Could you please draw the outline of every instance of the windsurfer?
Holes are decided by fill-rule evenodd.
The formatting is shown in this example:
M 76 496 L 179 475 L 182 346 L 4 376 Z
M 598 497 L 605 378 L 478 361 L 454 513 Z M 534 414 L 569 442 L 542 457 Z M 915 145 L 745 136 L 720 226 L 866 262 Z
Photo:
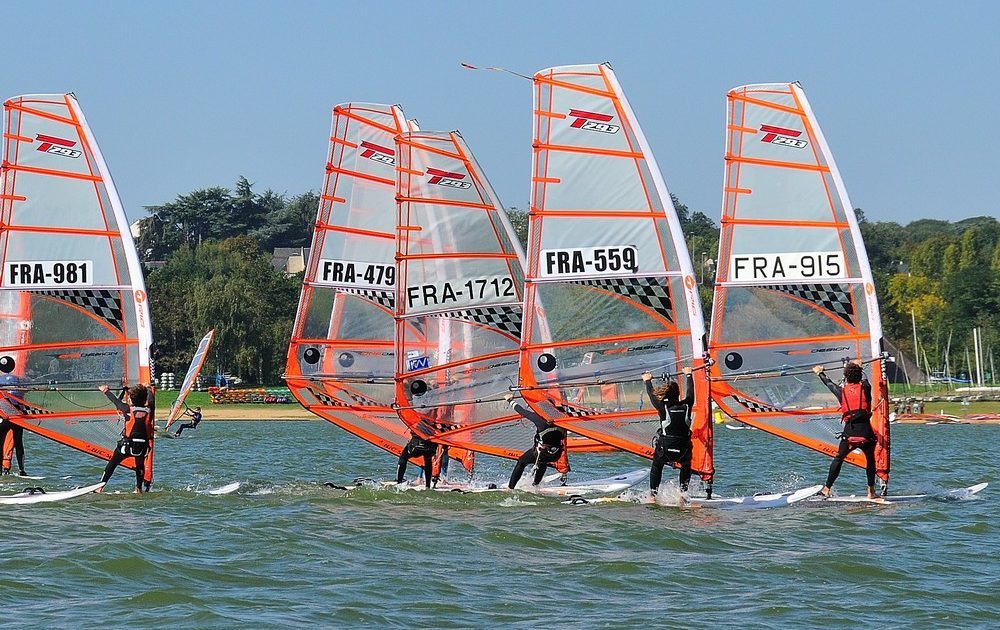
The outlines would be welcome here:
M 427 490 L 431 487 L 433 475 L 433 461 L 437 446 L 432 441 L 422 438 L 411 431 L 411 438 L 404 448 L 398 460 L 396 483 L 402 484 L 405 477 L 405 473 L 409 459 L 413 457 L 423 457 L 423 477 Z
M 24 465 L 23 427 L 12 422 L 8 418 L 0 416 L 0 450 L 4 450 L 4 464 L 2 468 L 2 474 L 10 474 L 11 462 L 6 455 L 6 442 L 8 434 L 12 437 L 13 449 L 18 463 L 19 475 L 26 476 Z M 24 399 L 26 391 L 15 389 L 11 389 L 7 391 L 8 402 L 15 398 Z M 5 375 L 2 382 L 6 386 L 15 385 L 20 379 L 13 375 Z
M 838 453 L 831 464 L 826 482 L 820 493 L 829 497 L 832 486 L 839 475 L 844 460 L 852 450 L 860 448 L 866 459 L 867 495 L 869 499 L 876 499 L 874 486 L 876 473 L 875 455 L 876 439 L 870 420 L 871 414 L 872 388 L 868 380 L 863 378 L 863 371 L 860 364 L 851 362 L 844 367 L 845 385 L 841 387 L 832 381 L 824 372 L 823 366 L 814 366 L 813 371 L 827 387 L 838 399 L 844 427 L 839 445 Z
M 177 429 L 176 436 L 180 437 L 184 429 L 196 429 L 198 424 L 201 422 L 202 418 L 201 407 L 196 407 L 192 410 L 188 410 L 183 414 L 192 418 L 192 422 L 183 424 Z
M 526 406 L 513 400 L 513 394 L 508 393 L 504 397 L 514 411 L 524 418 L 532 422 L 536 429 L 533 446 L 524 452 L 517 461 L 510 478 L 508 485 L 509 489 L 514 489 L 521 478 L 526 467 L 530 464 L 535 464 L 536 468 L 533 479 L 532 487 L 537 487 L 540 483 L 549 464 L 555 464 L 560 471 L 558 461 L 565 460 L 566 446 L 566 431 L 555 426 Z M 566 461 L 565 469 L 568 473 L 569 467 Z
M 0 418 L 0 450 L 6 446 L 6 439 L 9 432 L 12 437 L 14 452 L 18 463 L 19 475 L 25 476 L 24 463 L 23 427 L 15 424 L 6 418 Z M 2 469 L 2 474 L 9 474 L 11 469 L 10 462 L 4 457 L 5 466 Z
M 146 457 L 151 445 L 153 430 L 153 412 L 147 405 L 150 393 L 146 386 L 140 384 L 129 388 L 128 393 L 130 404 L 126 404 L 112 393 L 106 385 L 101 385 L 99 389 L 125 418 L 125 424 L 122 435 L 108 464 L 100 481 L 107 484 L 118 465 L 127 457 L 133 457 L 135 461 L 136 486 L 135 494 L 141 493 L 143 487 Z M 103 492 L 103 488 L 96 491 Z
M 680 386 L 674 381 L 668 381 L 665 385 L 654 388 L 652 384 L 652 376 L 648 371 L 642 375 L 648 397 L 659 415 L 660 425 L 656 433 L 654 445 L 654 455 L 649 476 L 651 496 L 655 497 L 660 484 L 664 465 L 669 463 L 680 466 L 679 483 L 682 492 L 687 492 L 691 475 L 692 447 L 691 433 L 692 409 L 695 402 L 694 383 L 691 367 L 684 367 L 682 371 L 685 376 L 685 399 L 680 399 Z

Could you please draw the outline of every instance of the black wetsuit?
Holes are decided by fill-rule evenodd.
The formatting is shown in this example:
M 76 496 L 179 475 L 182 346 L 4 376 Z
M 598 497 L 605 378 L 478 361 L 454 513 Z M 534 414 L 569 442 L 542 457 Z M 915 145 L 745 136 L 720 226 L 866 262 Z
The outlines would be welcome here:
M 843 461 L 854 448 L 859 448 L 866 457 L 866 472 L 867 484 L 870 488 L 875 486 L 876 469 L 875 456 L 876 440 L 869 419 L 867 426 L 856 421 L 851 429 L 846 427 L 839 444 L 838 453 L 831 464 L 825 486 L 830 489 L 840 474 Z M 843 390 L 824 373 L 820 373 L 819 378 L 837 398 L 838 402 L 842 400 Z M 869 409 L 871 408 L 872 392 L 870 382 L 866 379 L 861 382 L 863 394 Z M 864 437 L 868 438 L 864 445 L 852 447 L 848 441 L 848 432 L 853 436 Z
M 198 424 L 202 421 L 202 414 L 197 411 L 193 411 L 189 414 L 192 419 L 192 423 L 187 423 L 180 425 L 179 429 L 177 430 L 176 435 L 180 437 L 184 429 L 196 429 Z
M 144 407 L 137 407 L 133 408 L 126 404 L 109 391 L 105 393 L 108 398 L 125 417 L 127 427 L 130 416 L 136 411 L 145 412 L 149 418 L 136 419 L 129 435 L 123 435 L 105 469 L 100 483 L 107 483 L 121 461 L 127 457 L 134 457 L 135 461 L 136 489 L 141 490 L 143 486 L 146 455 L 149 451 L 150 435 L 147 430 L 147 423 L 151 423 L 152 410 Z
M 533 480 L 533 485 L 539 485 L 549 464 L 559 459 L 565 447 L 565 431 L 549 423 L 541 416 L 522 404 L 511 400 L 511 407 L 520 415 L 531 422 L 536 427 L 535 444 L 523 453 L 517 461 L 510 478 L 508 485 L 509 489 L 514 489 L 521 478 L 526 467 L 531 464 L 537 464 Z
M 665 401 L 658 399 L 654 394 L 652 382 L 646 380 L 646 390 L 651 403 L 659 414 L 660 426 L 656 434 L 654 455 L 650 471 L 650 489 L 655 492 L 661 483 L 663 467 L 668 463 L 677 463 L 680 467 L 679 483 L 681 491 L 687 491 L 691 475 L 692 445 L 690 426 L 692 422 L 691 410 L 695 401 L 693 376 L 687 375 L 685 382 L 686 398 L 665 406 Z
M 0 449 L 2 449 L 5 442 L 8 431 L 12 433 L 15 453 L 20 475 L 25 475 L 24 466 L 23 427 L 12 422 L 8 419 L 4 418 L 0 420 Z M 9 467 L 2 472 L 9 472 Z
M 424 464 L 423 467 L 425 486 L 431 488 L 433 469 L 433 458 L 437 448 L 435 444 L 416 435 L 412 435 L 410 440 L 405 447 L 399 458 L 397 466 L 397 474 L 396 483 L 402 483 L 404 479 L 408 461 L 412 457 L 422 456 Z

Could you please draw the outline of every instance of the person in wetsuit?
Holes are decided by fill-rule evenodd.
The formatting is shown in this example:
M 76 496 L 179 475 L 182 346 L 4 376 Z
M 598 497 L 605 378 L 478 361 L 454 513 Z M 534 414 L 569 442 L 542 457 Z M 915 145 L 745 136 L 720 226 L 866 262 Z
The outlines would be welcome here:
M 814 366 L 813 371 L 836 397 L 840 403 L 840 409 L 844 426 L 837 454 L 830 466 L 826 482 L 820 493 L 829 497 L 832 486 L 839 475 L 844 460 L 852 450 L 860 448 L 866 459 L 867 495 L 870 499 L 876 498 L 875 489 L 876 466 L 875 460 L 876 437 L 870 421 L 872 394 L 871 385 L 868 380 L 863 378 L 862 365 L 851 362 L 844 367 L 845 386 L 840 387 L 825 375 L 823 366 Z
M 426 488 L 429 489 L 432 483 L 433 473 L 434 456 L 437 450 L 437 445 L 431 441 L 420 437 L 411 431 L 411 438 L 404 448 L 398 460 L 396 483 L 402 484 L 405 477 L 405 473 L 409 459 L 415 457 L 423 457 L 423 476 Z
M 12 422 L 6 417 L 0 415 L 0 451 L 5 446 L 8 433 L 11 433 L 16 458 L 20 476 L 26 476 L 24 464 L 23 427 Z M 25 390 L 9 389 L 7 393 L 9 405 L 12 401 L 10 399 L 19 399 L 23 401 L 26 394 Z M 13 375 L 4 375 L 2 384 L 6 386 L 15 385 L 20 379 Z M 1 470 L 2 474 L 10 474 L 10 463 Z
M 665 385 L 655 388 L 652 384 L 652 375 L 648 372 L 642 375 L 647 394 L 660 419 L 660 425 L 656 433 L 653 458 L 649 478 L 651 496 L 655 497 L 661 482 L 663 469 L 667 463 L 680 465 L 679 482 L 681 492 L 687 492 L 691 476 L 692 444 L 691 434 L 692 410 L 695 401 L 694 384 L 691 367 L 683 367 L 685 379 L 685 399 L 680 399 L 680 387 L 675 381 L 668 381 Z
M 153 412 L 147 405 L 151 393 L 146 386 L 139 384 L 128 389 L 130 404 L 126 404 L 113 394 L 106 385 L 101 385 L 99 389 L 125 417 L 125 425 L 120 439 L 112 456 L 107 465 L 100 483 L 107 483 L 121 461 L 127 457 L 133 457 L 135 461 L 136 486 L 135 493 L 140 494 L 143 490 L 146 456 L 150 449 L 153 435 Z M 103 492 L 102 487 L 96 492 Z
M 19 475 L 26 476 L 24 465 L 23 427 L 12 422 L 8 418 L 0 418 L 0 450 L 4 446 L 8 432 L 12 435 L 14 449 L 19 471 Z M 10 465 L 2 468 L 2 475 L 10 474 Z
M 565 452 L 566 444 L 566 431 L 550 423 L 541 416 L 523 404 L 513 401 L 513 394 L 507 394 L 504 398 L 516 413 L 528 420 L 536 427 L 536 433 L 534 439 L 534 445 L 523 453 L 517 461 L 510 478 L 507 488 L 514 489 L 521 478 L 526 467 L 531 464 L 536 465 L 532 486 L 537 487 L 541 481 L 549 464 L 555 464 Z
M 192 422 L 183 424 L 179 427 L 175 434 L 176 436 L 180 437 L 184 429 L 196 429 L 198 424 L 202 421 L 201 407 L 196 407 L 192 410 L 186 411 L 184 415 L 192 417 Z

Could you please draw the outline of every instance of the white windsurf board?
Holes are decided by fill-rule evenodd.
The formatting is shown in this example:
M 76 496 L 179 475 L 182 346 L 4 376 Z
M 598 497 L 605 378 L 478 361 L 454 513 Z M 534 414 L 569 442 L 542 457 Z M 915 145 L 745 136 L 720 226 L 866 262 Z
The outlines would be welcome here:
M 63 491 L 57 491 L 47 492 L 40 489 L 28 490 L 12 495 L 0 496 L 0 504 L 23 504 L 46 503 L 62 501 L 92 493 L 104 486 L 104 482 L 89 486 Z

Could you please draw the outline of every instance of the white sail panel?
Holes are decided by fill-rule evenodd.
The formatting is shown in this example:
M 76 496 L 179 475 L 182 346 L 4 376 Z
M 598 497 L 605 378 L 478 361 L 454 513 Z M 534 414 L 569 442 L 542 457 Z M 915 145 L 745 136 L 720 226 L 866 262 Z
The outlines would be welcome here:
M 639 376 L 644 371 L 674 375 L 684 367 L 696 368 L 695 450 L 694 468 L 708 479 L 713 473 L 707 383 L 702 367 L 704 325 L 692 267 L 672 202 L 653 156 L 613 71 L 607 64 L 554 67 L 535 74 L 532 194 L 525 309 L 526 322 L 522 343 L 521 378 L 524 396 L 540 414 L 575 432 L 646 457 L 652 457 L 651 440 L 657 428 L 658 417 L 646 400 Z
M 394 365 L 395 235 L 396 213 L 395 193 L 396 155 L 394 137 L 405 129 L 405 120 L 399 106 L 347 102 L 334 108 L 325 176 L 310 253 L 288 355 L 285 378 L 293 395 L 311 412 L 398 456 L 409 439 L 409 430 L 391 407 L 394 399 Z
M 110 458 L 124 423 L 97 388 L 100 383 L 116 388 L 150 382 L 149 349 L 152 339 L 144 281 L 125 212 L 95 139 L 73 94 L 19 96 L 4 102 L 4 141 L 0 204 L 0 247 L 3 261 L 0 270 L 0 317 L 5 321 L 0 346 L 0 412 L 14 422 L 34 432 L 102 458 Z M 151 457 L 147 457 L 147 478 L 151 478 Z
M 873 425 L 879 438 L 876 460 L 880 476 L 887 480 L 889 463 L 888 402 L 882 359 L 881 325 L 875 289 L 856 218 L 831 154 L 802 90 L 797 84 L 764 84 L 739 87 L 729 92 L 723 216 L 711 338 L 713 394 L 726 412 L 744 422 L 832 456 L 836 454 L 842 425 L 837 401 L 809 369 L 823 363 L 834 380 L 841 376 L 844 360 L 865 362 L 873 387 Z M 864 456 L 854 452 L 846 461 L 863 467 Z
M 402 134 L 397 139 L 399 158 L 398 292 L 397 305 L 397 399 L 402 419 L 420 434 L 440 442 L 505 457 L 518 457 L 532 442 L 534 427 L 513 413 L 501 398 L 516 381 L 522 315 L 523 257 L 498 199 L 464 139 L 456 132 L 447 133 L 421 131 Z
M 201 340 L 194 354 L 190 365 L 185 375 L 177 398 L 171 407 L 164 428 L 168 428 L 178 419 L 182 416 L 185 401 L 187 396 L 192 390 L 207 357 L 216 330 L 212 329 Z

